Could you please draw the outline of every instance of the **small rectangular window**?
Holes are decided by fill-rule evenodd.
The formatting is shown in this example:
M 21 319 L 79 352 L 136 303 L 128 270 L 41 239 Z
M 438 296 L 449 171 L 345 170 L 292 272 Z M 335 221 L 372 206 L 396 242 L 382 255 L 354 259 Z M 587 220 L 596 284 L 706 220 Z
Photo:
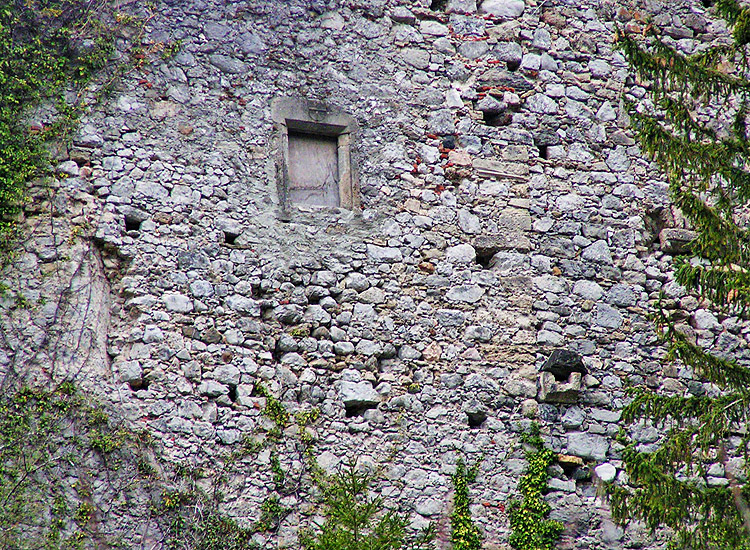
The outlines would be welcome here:
M 278 98 L 272 102 L 272 114 L 278 136 L 279 150 L 276 161 L 277 187 L 281 212 L 286 216 L 295 206 L 306 207 L 343 208 L 349 210 L 358 210 L 360 206 L 359 188 L 357 178 L 357 173 L 352 164 L 352 147 L 357 129 L 356 121 L 350 116 L 328 105 L 299 98 Z
M 338 139 L 334 137 L 307 134 L 290 131 L 288 135 L 289 159 L 289 198 L 292 203 L 314 206 L 340 207 L 338 160 Z

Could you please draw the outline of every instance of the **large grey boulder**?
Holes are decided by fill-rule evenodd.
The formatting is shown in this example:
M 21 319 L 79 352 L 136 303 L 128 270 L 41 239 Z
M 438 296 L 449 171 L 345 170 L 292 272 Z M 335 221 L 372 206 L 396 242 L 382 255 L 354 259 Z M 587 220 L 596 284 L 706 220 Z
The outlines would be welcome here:
M 580 432 L 573 432 L 568 434 L 568 442 L 567 452 L 572 455 L 587 459 L 604 460 L 609 449 L 610 443 L 604 436 Z

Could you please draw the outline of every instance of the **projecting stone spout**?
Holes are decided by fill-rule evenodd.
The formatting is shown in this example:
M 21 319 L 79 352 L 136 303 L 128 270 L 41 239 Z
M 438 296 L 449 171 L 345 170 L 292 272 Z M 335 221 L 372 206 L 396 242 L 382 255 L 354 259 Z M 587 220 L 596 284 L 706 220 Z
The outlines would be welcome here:
M 556 349 L 540 368 L 538 400 L 553 403 L 575 403 L 578 399 L 581 390 L 583 376 L 588 372 L 579 354 L 568 350 Z

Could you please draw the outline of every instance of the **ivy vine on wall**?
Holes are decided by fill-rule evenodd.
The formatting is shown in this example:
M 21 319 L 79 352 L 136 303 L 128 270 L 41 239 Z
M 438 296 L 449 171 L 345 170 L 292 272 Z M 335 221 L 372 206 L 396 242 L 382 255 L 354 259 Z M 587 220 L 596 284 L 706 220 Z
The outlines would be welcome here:
M 481 549 L 482 537 L 480 531 L 473 521 L 470 509 L 469 487 L 476 479 L 480 460 L 468 468 L 463 460 L 459 458 L 455 472 L 451 477 L 454 486 L 453 509 L 451 516 L 451 542 L 454 550 L 477 550 Z
M 545 448 L 538 425 L 534 422 L 528 431 L 522 434 L 522 441 L 530 448 L 525 452 L 528 465 L 526 472 L 519 480 L 518 489 L 522 496 L 522 500 L 513 499 L 508 506 L 511 531 L 508 543 L 517 550 L 553 550 L 563 530 L 563 525 L 558 521 L 548 519 L 551 509 L 550 505 L 542 498 L 547 490 L 549 477 L 548 469 L 555 459 L 555 454 L 549 449 Z

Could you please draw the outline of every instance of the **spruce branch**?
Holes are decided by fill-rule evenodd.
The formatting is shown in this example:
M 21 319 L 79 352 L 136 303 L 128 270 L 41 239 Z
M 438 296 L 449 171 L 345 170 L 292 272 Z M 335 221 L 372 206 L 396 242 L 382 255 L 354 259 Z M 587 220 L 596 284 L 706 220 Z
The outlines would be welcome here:
M 700 53 L 684 56 L 663 39 L 653 25 L 641 36 L 617 31 L 616 44 L 647 90 L 651 104 L 626 103 L 635 135 L 645 156 L 654 161 L 665 173 L 671 198 L 697 234 L 683 255 L 675 258 L 675 280 L 688 291 L 708 300 L 714 309 L 745 315 L 750 305 L 750 240 L 747 205 L 750 201 L 750 145 L 747 128 L 749 90 L 747 45 L 750 41 L 750 7 L 735 0 L 717 0 L 716 10 L 731 26 L 733 43 L 712 45 Z M 675 324 L 675 320 L 659 303 L 653 320 L 667 350 L 667 359 L 684 365 L 709 386 L 686 395 L 677 392 L 667 395 L 640 387 L 628 390 L 632 401 L 623 409 L 622 420 L 631 425 L 653 426 L 666 430 L 657 441 L 628 442 L 623 432 L 623 460 L 630 485 L 610 487 L 614 519 L 621 524 L 641 520 L 652 532 L 666 526 L 675 532 L 669 549 L 750 550 L 750 484 L 739 481 L 728 466 L 730 456 L 749 457 L 750 369 L 727 354 L 719 356 L 702 347 Z M 723 466 L 724 479 L 717 478 L 717 466 Z
M 651 83 L 653 96 L 657 99 L 667 96 L 670 92 L 679 91 L 680 97 L 698 98 L 705 103 L 730 95 L 750 90 L 750 84 L 744 79 L 723 73 L 714 66 L 708 64 L 709 57 L 693 59 L 680 53 L 660 40 L 654 33 L 649 33 L 646 44 L 643 44 L 632 36 L 618 29 L 615 38 L 616 47 L 621 51 L 638 76 Z

